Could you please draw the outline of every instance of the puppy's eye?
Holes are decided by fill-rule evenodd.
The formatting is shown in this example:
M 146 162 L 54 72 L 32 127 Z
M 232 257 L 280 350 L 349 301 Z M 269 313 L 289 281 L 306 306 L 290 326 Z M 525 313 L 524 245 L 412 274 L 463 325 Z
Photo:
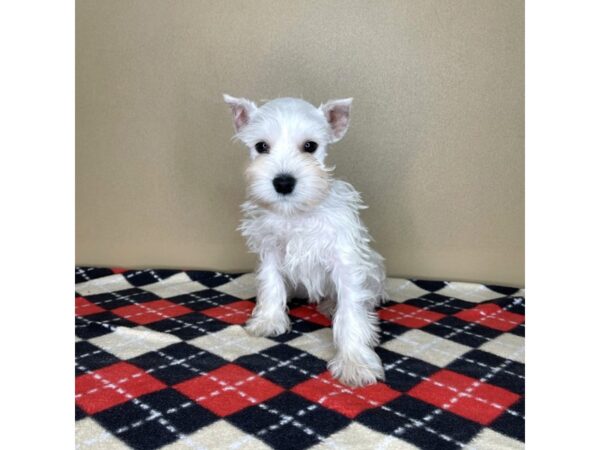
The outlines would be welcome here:
M 319 145 L 315 142 L 313 141 L 306 141 L 303 146 L 303 150 L 308 153 L 313 153 L 317 150 L 318 146 Z
M 269 149 L 269 145 L 265 142 L 263 141 L 261 141 L 255 144 L 255 148 L 258 153 L 268 153 Z

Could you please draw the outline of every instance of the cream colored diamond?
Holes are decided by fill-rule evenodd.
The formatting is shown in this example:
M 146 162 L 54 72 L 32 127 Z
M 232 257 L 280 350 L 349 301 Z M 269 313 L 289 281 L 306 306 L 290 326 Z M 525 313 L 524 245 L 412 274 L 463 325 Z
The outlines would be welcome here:
M 218 332 L 199 337 L 189 341 L 187 343 L 208 351 L 226 359 L 232 361 L 241 356 L 249 354 L 257 353 L 265 349 L 278 344 L 279 343 L 266 338 L 250 336 L 241 326 L 235 325 L 226 328 Z
M 299 337 L 287 342 L 286 344 L 292 346 L 326 361 L 329 361 L 334 355 L 333 336 L 332 329 L 329 327 L 312 332 L 303 334 Z
M 475 303 L 479 303 L 493 299 L 504 297 L 504 295 L 493 291 L 481 284 L 474 283 L 454 282 L 450 282 L 442 289 L 435 292 L 438 294 Z
M 191 280 L 186 273 L 181 272 L 164 280 L 151 284 L 140 287 L 145 290 L 153 293 L 159 297 L 164 298 L 168 298 L 208 289 L 206 286 L 196 281 Z
M 108 450 L 129 449 L 130 447 L 125 444 L 116 437 L 96 423 L 96 422 L 89 417 L 76 422 L 75 431 L 75 441 L 77 449 L 83 449 L 87 448 L 92 449 L 104 449 Z
M 467 446 L 467 448 L 472 448 L 478 450 L 521 450 L 525 448 L 524 443 L 494 431 L 488 428 L 486 428 L 476 436 Z
M 170 345 L 182 341 L 177 337 L 170 334 L 158 332 L 144 327 L 137 327 L 133 328 L 123 327 L 117 327 L 113 332 L 96 338 L 90 339 L 89 342 L 114 355 L 121 359 L 130 359 L 148 352 L 155 351 Z
M 489 341 L 480 347 L 480 349 L 489 352 L 506 359 L 509 359 L 523 363 L 525 362 L 525 339 L 522 337 L 514 335 L 509 333 L 505 333 L 492 340 Z
M 164 450 L 189 450 L 193 448 L 206 449 L 259 450 L 271 448 L 250 434 L 244 433 L 235 427 L 222 420 L 221 420 L 209 426 L 201 429 L 187 436 L 184 440 L 180 440 L 161 448 Z
M 215 287 L 214 289 L 232 296 L 242 299 L 249 299 L 256 296 L 256 277 L 254 273 L 247 273 L 223 285 Z
M 114 291 L 129 289 L 133 287 L 125 278 L 122 274 L 115 274 L 113 275 L 92 280 L 77 284 L 76 285 L 76 291 L 83 296 L 100 294 L 113 292 Z
M 403 302 L 410 299 L 418 298 L 429 293 L 429 291 L 422 289 L 409 280 L 400 278 L 387 278 L 385 287 L 388 299 L 398 302 Z
M 384 435 L 355 422 L 342 430 L 334 434 L 316 446 L 311 447 L 311 450 L 350 449 L 363 449 L 367 448 L 371 449 L 392 450 L 417 450 L 417 447 L 391 435 Z
M 443 367 L 472 349 L 471 348 L 446 339 L 441 338 L 419 330 L 414 329 L 407 332 L 394 339 L 383 344 L 382 347 L 397 353 L 401 355 L 405 355 L 422 360 L 435 365 L 439 367 Z

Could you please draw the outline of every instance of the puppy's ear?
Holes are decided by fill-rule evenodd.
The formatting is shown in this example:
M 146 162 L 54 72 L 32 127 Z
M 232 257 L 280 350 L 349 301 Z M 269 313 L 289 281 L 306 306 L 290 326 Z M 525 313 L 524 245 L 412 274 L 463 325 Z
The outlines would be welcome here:
M 236 133 L 240 132 L 248 123 L 252 114 L 257 108 L 254 102 L 244 98 L 236 98 L 223 93 L 224 101 L 230 106 L 233 116 L 234 130 L 235 128 Z
M 343 138 L 349 126 L 350 120 L 350 111 L 353 98 L 345 98 L 347 99 L 331 100 L 323 104 L 319 108 L 323 113 L 330 126 L 332 134 L 332 142 L 336 142 Z

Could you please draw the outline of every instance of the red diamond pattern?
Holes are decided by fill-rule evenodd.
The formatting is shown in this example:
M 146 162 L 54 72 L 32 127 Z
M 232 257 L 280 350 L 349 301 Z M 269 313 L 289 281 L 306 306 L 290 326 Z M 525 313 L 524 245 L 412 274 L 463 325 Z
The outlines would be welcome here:
M 319 312 L 314 304 L 306 306 L 300 306 L 289 311 L 290 315 L 319 325 L 326 326 L 331 326 L 331 320 Z
M 524 322 L 525 318 L 523 315 L 510 312 L 503 309 L 499 306 L 495 304 L 482 304 L 470 309 L 461 311 L 454 316 L 469 322 L 474 322 L 501 331 L 509 331 L 513 329 Z
M 389 307 L 384 307 L 380 309 L 379 314 L 380 318 L 388 321 L 412 328 L 421 328 L 437 321 L 446 316 L 443 314 L 405 304 L 396 304 Z
M 79 447 L 93 441 L 104 447 L 120 441 L 130 448 L 170 448 L 188 444 L 206 447 L 206 442 L 225 447 L 235 443 L 254 447 L 262 443 L 273 448 L 314 448 L 318 446 L 420 448 L 497 448 L 499 443 L 508 448 L 521 448 L 524 437 L 525 366 L 520 356 L 513 358 L 523 346 L 525 301 L 518 289 L 458 283 L 454 286 L 452 306 L 443 301 L 449 297 L 427 295 L 448 283 L 400 280 L 391 287 L 406 290 L 394 298 L 415 298 L 404 303 L 389 301 L 376 309 L 382 320 L 382 346 L 377 349 L 386 370 L 386 381 L 359 388 L 350 388 L 331 376 L 326 367 L 331 341 L 331 320 L 309 302 L 293 301 L 289 313 L 295 323 L 291 332 L 279 337 L 256 338 L 246 334 L 240 326 L 246 322 L 255 306 L 250 296 L 239 297 L 232 294 L 210 303 L 190 305 L 169 295 L 157 296 L 163 286 L 169 293 L 178 282 L 187 290 L 188 279 L 207 287 L 199 298 L 210 301 L 215 292 L 239 277 L 240 292 L 248 292 L 254 276 L 188 270 L 177 277 L 158 271 L 159 278 L 170 277 L 160 282 L 139 272 L 115 268 L 77 268 L 76 282 L 83 283 L 75 293 L 76 413 Z M 479 303 L 472 293 L 480 289 L 498 292 L 498 298 Z M 443 352 L 424 359 L 410 349 L 413 344 Z M 188 328 L 194 318 L 208 324 L 200 330 Z M 99 293 L 112 294 L 119 303 L 101 301 Z M 136 287 L 123 303 L 124 285 Z M 214 441 L 214 432 L 221 430 L 225 423 L 227 430 Z M 418 334 L 408 337 L 407 328 Z
M 520 398 L 520 396 L 507 390 L 457 373 L 449 370 L 441 370 L 428 379 L 423 381 L 409 391 L 409 395 L 484 425 L 489 424 Z
M 253 302 L 246 300 L 242 300 L 225 305 L 214 307 L 201 311 L 202 314 L 206 315 L 231 324 L 244 324 L 250 315 L 255 305 Z
M 174 386 L 175 389 L 221 417 L 225 417 L 252 405 L 261 403 L 282 392 L 282 388 L 252 372 L 234 364 L 228 364 L 220 368 L 198 377 L 186 381 Z
M 344 415 L 349 418 L 353 418 L 362 412 L 368 409 L 377 407 L 394 399 L 400 396 L 401 393 L 390 388 L 384 384 L 380 383 L 358 388 L 351 388 L 343 385 L 338 381 L 332 378 L 329 372 L 324 372 L 318 376 L 293 387 L 292 392 L 300 395 L 327 408 L 334 410 Z
M 77 316 L 84 316 L 93 314 L 105 311 L 104 309 L 82 297 L 76 297 L 75 302 L 75 312 Z
M 131 364 L 124 362 L 120 362 L 110 366 L 76 377 L 76 404 L 90 415 L 107 409 L 142 395 L 159 390 L 167 386 L 141 369 Z
M 186 314 L 192 312 L 192 310 L 184 306 L 179 305 L 166 300 L 161 299 L 145 303 L 125 306 L 117 308 L 111 312 L 135 323 L 143 325 Z

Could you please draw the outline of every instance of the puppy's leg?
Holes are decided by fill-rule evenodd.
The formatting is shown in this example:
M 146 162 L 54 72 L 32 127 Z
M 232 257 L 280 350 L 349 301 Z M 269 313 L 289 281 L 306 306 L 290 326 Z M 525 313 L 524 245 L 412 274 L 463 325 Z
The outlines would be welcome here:
M 257 296 L 256 305 L 252 313 L 251 317 L 246 324 L 246 330 L 251 334 L 257 336 L 274 336 L 282 334 L 289 330 L 290 322 L 286 311 L 287 297 L 287 293 L 284 279 L 278 269 L 276 254 L 268 254 L 261 262 L 257 275 Z
M 334 377 L 351 386 L 361 386 L 376 383 L 378 378 L 384 380 L 384 371 L 379 357 L 372 348 L 378 343 L 378 319 L 374 310 L 372 298 L 373 293 L 363 287 L 353 272 L 346 267 L 338 270 L 334 280 L 338 291 L 337 302 L 333 318 L 333 331 L 336 353 L 333 359 L 329 362 L 328 367 Z

